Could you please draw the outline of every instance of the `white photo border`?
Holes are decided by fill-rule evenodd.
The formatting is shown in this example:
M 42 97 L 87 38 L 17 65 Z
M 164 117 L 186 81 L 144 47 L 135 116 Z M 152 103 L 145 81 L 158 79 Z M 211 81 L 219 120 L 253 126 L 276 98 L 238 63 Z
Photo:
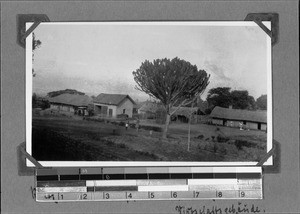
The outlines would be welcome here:
M 210 166 L 252 166 L 257 165 L 258 162 L 173 162 L 159 161 L 155 162 L 139 161 L 39 161 L 39 163 L 45 167 L 130 167 L 134 166 L 149 167 L 164 166 L 177 167 L 181 166 L 185 167 L 192 166 L 201 166 L 205 167 Z M 114 21 L 104 22 L 98 21 L 100 22 L 44 22 L 43 25 L 59 25 L 63 24 L 74 25 L 116 25 L 116 26 L 125 24 L 136 25 L 183 25 L 220 26 L 255 26 L 260 27 L 253 21 L 129 21 L 131 22 L 123 21 Z M 26 54 L 25 90 L 26 103 L 25 101 L 26 133 L 26 149 L 27 153 L 32 154 L 32 66 L 32 32 L 26 37 L 26 48 L 25 52 Z M 273 96 L 272 84 L 272 50 L 271 37 L 265 33 L 267 41 L 267 109 L 267 122 L 268 126 L 267 139 L 267 152 L 271 151 L 273 144 L 273 104 L 272 100 Z M 263 164 L 266 165 L 273 165 L 273 155 Z M 262 23 L 271 31 L 271 21 L 263 21 Z M 34 167 L 34 164 L 27 160 L 25 164 L 29 167 Z M 28 30 L 33 23 L 31 22 L 26 22 L 26 30 Z

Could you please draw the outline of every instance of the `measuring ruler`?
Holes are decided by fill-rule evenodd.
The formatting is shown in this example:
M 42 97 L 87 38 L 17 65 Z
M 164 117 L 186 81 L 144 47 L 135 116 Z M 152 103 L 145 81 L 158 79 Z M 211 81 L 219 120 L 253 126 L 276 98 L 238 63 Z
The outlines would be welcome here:
M 61 202 L 74 201 L 106 201 L 151 200 L 186 200 L 219 199 L 262 199 L 262 172 L 261 167 L 152 167 L 148 168 L 144 167 L 114 168 L 70 168 L 36 169 L 36 200 L 40 202 L 50 202 L 57 201 Z

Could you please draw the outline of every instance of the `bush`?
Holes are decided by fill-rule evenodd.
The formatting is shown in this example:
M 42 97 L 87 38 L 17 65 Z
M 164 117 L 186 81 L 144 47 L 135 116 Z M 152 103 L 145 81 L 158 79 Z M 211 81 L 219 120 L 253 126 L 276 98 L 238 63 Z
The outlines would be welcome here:
M 225 142 L 229 141 L 229 138 L 228 137 L 224 137 L 220 135 L 217 136 L 217 141 L 220 142 Z
M 144 125 L 140 125 L 139 128 L 142 129 L 146 130 L 150 130 L 158 132 L 162 132 L 162 128 L 161 127 L 151 126 Z
M 221 154 L 225 155 L 227 154 L 227 150 L 225 146 L 224 145 L 220 145 L 222 146 L 218 146 L 220 147 L 218 148 L 220 153 L 223 153 Z
M 118 113 L 117 118 L 124 119 L 128 119 L 129 116 L 126 114 L 119 114 Z
M 242 140 L 235 140 L 234 145 L 235 143 L 235 146 L 239 149 L 237 150 L 241 150 L 243 146 L 244 147 L 252 147 L 252 148 L 256 147 L 256 144 L 248 141 Z
M 213 148 L 213 152 L 216 153 L 218 149 L 216 143 L 214 143 Z
M 196 137 L 199 139 L 203 139 L 204 137 L 204 135 L 200 135 Z
M 127 148 L 127 146 L 123 143 L 122 143 L 118 145 L 120 146 L 118 147 L 123 148 Z
M 212 109 L 210 108 L 206 109 L 205 110 L 205 114 L 209 115 L 212 111 Z

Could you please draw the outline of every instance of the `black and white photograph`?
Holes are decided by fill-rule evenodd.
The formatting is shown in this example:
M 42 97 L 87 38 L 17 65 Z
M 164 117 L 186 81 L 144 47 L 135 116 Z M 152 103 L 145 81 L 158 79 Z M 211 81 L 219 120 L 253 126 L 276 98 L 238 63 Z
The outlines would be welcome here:
M 54 163 L 65 163 L 115 166 L 136 165 L 223 165 L 254 165 L 262 159 L 272 147 L 272 100 L 271 39 L 255 22 L 247 21 L 200 22 L 202 21 L 167 22 L 72 22 L 42 23 L 26 38 L 26 151 L 47 167 Z M 270 28 L 270 22 L 264 22 Z M 27 23 L 28 29 L 33 23 Z

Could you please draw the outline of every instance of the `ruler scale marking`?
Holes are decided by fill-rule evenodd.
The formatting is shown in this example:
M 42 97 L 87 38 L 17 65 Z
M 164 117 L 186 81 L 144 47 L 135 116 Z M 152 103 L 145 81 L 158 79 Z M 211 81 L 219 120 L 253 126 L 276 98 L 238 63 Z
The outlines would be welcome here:
M 37 191 L 36 194 L 36 200 L 41 202 L 62 201 L 109 201 L 132 200 L 180 200 L 219 199 L 262 199 L 262 172 L 261 167 L 162 167 L 152 167 L 148 168 L 136 167 L 122 168 L 118 167 L 108 168 L 100 168 L 88 167 L 86 168 L 69 168 L 47 169 L 37 170 L 35 179 Z

